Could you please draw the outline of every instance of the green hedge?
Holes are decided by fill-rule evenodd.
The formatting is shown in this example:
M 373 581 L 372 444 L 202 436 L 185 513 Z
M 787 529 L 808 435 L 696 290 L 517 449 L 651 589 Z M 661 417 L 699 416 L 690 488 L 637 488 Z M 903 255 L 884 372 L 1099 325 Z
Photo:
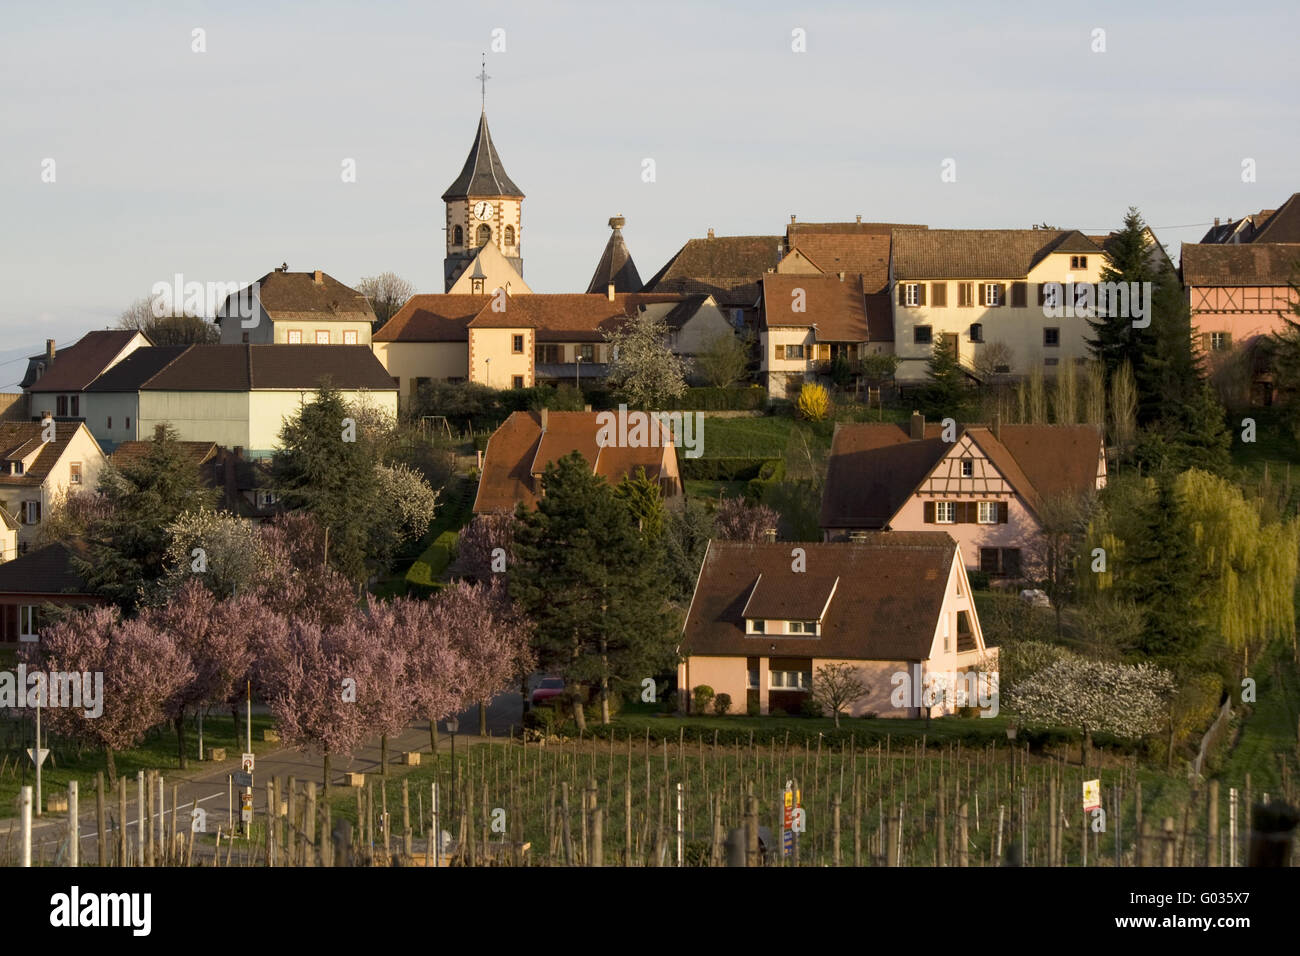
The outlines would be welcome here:
M 720 458 L 693 458 L 680 457 L 679 462 L 682 480 L 727 481 L 748 481 L 759 478 L 765 466 L 780 464 L 780 459 L 744 457 Z
M 745 497 L 753 501 L 761 501 L 766 488 L 785 479 L 786 475 L 786 468 L 784 460 L 777 459 L 764 462 L 755 478 L 749 480 L 745 493 Z
M 667 410 L 720 411 L 762 410 L 767 406 L 768 395 L 766 389 L 756 386 L 738 388 L 690 387 L 683 395 L 666 406 Z
M 426 586 L 435 586 L 438 578 L 451 563 L 458 539 L 458 533 L 454 531 L 445 531 L 439 535 L 412 565 L 407 574 L 407 580 L 415 584 Z

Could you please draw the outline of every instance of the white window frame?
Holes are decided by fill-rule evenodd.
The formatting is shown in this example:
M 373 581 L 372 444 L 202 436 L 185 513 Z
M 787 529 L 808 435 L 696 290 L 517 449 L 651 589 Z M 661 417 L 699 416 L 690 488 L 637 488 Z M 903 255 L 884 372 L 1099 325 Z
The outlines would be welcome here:
M 76 485 L 81 485 L 83 482 L 83 463 L 79 461 L 69 463 L 69 484 Z
M 983 303 L 985 307 L 995 307 L 1000 305 L 998 294 L 998 284 L 994 283 L 983 283 Z
M 1210 332 L 1210 346 L 1211 350 L 1216 351 L 1226 350 L 1227 337 L 1228 333 L 1222 332 Z
M 358 334 L 356 330 L 345 330 L 343 333 L 343 345 L 358 345 Z
M 979 501 L 977 504 L 977 524 L 996 524 L 998 520 L 998 507 L 999 503 L 996 501 Z
M 315 330 L 314 339 L 314 344 L 321 345 L 327 345 L 331 344 L 331 338 L 329 330 Z
M 969 478 L 974 477 L 974 462 L 972 458 L 966 457 L 960 460 L 960 476 L 964 478 Z
M 286 344 L 302 344 L 302 334 L 301 330 L 292 329 L 286 331 Z
M 30 525 L 40 524 L 41 519 L 40 515 L 41 507 L 41 502 L 33 500 L 27 500 L 23 502 L 23 513 L 24 523 Z M 35 520 L 31 519 L 34 511 L 36 515 Z
M 37 606 L 33 605 L 19 605 L 18 624 L 19 640 L 23 642 L 35 642 L 39 640 L 38 632 L 32 629 L 36 618 Z
M 763 619 L 747 619 L 747 633 L 761 635 L 765 634 L 765 625 L 766 621 Z
M 936 524 L 955 524 L 956 502 L 952 501 L 937 501 L 935 504 L 935 520 Z
M 808 675 L 809 679 L 805 681 L 805 675 L 809 672 L 797 671 L 769 670 L 769 690 L 780 690 L 810 692 L 811 688 L 811 674 Z M 793 683 L 786 683 L 787 678 L 791 678 Z
M 919 307 L 919 283 L 905 283 L 905 305 L 908 307 Z

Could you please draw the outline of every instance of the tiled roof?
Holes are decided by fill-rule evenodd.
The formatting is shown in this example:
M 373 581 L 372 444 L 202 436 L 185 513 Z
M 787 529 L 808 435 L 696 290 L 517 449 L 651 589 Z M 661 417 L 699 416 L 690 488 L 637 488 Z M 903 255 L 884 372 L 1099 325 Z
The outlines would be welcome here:
M 899 279 L 1024 278 L 1039 261 L 1052 252 L 1096 252 L 1096 244 L 1077 230 L 1045 230 L 1025 229 L 1003 230 L 927 230 L 899 230 L 893 234 L 894 275 Z
M 373 342 L 468 342 L 467 325 L 490 301 L 490 295 L 435 294 L 420 294 L 411 297 L 393 317 L 371 337 Z
M 312 345 L 251 345 L 233 344 L 159 348 L 140 348 L 90 387 L 89 391 L 246 391 L 252 389 L 315 389 L 326 377 L 338 389 L 395 390 L 392 379 L 368 346 Z
M 1295 193 L 1274 212 L 1265 218 L 1261 213 L 1261 219 L 1249 241 L 1253 244 L 1260 243 L 1300 243 L 1300 193 Z
M 621 217 L 613 217 L 610 221 L 612 231 L 587 290 L 588 293 L 596 293 L 607 294 L 609 285 L 613 283 L 615 292 L 640 292 L 643 284 L 621 232 L 625 220 Z
M 546 466 L 575 451 L 580 453 L 596 473 L 615 484 L 642 466 L 651 479 L 659 477 L 663 447 L 597 447 L 598 412 L 549 412 L 546 431 L 542 429 L 540 413 L 515 411 L 489 439 L 474 508 L 475 513 L 496 512 L 513 512 L 518 501 L 530 508 L 535 507 L 538 497 L 532 476 L 544 472 Z
M 888 292 L 865 295 L 866 317 L 868 326 L 869 342 L 894 342 L 893 305 Z
M 579 294 L 531 294 L 505 297 L 505 309 L 496 312 L 489 301 L 469 323 L 469 328 L 532 328 L 539 331 L 538 340 L 546 340 L 544 333 L 591 332 L 615 327 L 636 313 L 642 304 L 682 301 L 683 297 L 675 294 L 631 293 L 616 293 L 612 302 L 606 294 L 583 293 Z
M 891 236 L 889 232 L 864 232 L 856 234 L 797 234 L 793 248 L 801 252 L 823 272 L 831 276 L 839 272 L 861 275 L 863 289 L 870 294 L 887 290 L 889 279 L 889 263 Z
M 752 306 L 758 299 L 758 282 L 768 270 L 774 268 L 781 257 L 777 247 L 783 246 L 784 238 L 777 236 L 719 237 L 689 240 L 646 284 L 646 290 L 661 292 L 684 292 L 712 294 L 721 305 L 742 307 Z
M 477 197 L 500 197 L 523 198 L 524 194 L 505 173 L 500 157 L 491 139 L 485 112 L 483 112 L 468 156 L 460 174 L 442 195 L 443 200 Z
M 878 222 L 826 222 L 822 223 L 804 222 L 794 222 L 786 226 L 786 237 L 790 246 L 796 245 L 807 235 L 836 235 L 846 236 L 888 233 L 904 229 L 927 229 L 928 225 Z
M 869 536 L 864 543 L 799 543 L 806 554 L 806 570 L 792 571 L 789 543 L 709 542 L 683 633 L 682 654 L 690 655 L 814 657 L 865 660 L 928 660 L 957 549 L 955 541 L 945 532 L 889 533 Z M 814 619 L 826 605 L 819 635 L 746 635 L 744 611 L 753 598 L 774 619 Z
M 800 275 L 771 273 L 763 277 L 763 319 L 767 327 L 796 326 L 816 326 L 816 340 L 821 341 L 863 342 L 868 340 L 869 333 L 865 301 L 857 275 L 840 280 L 836 275 Z M 803 289 L 806 312 L 794 312 L 791 307 L 795 301 L 794 294 L 797 289 Z
M 90 592 L 84 580 L 74 567 L 73 556 L 88 559 L 88 550 L 80 543 L 53 543 L 0 564 L 0 593 L 54 595 L 69 594 L 86 595 Z
M 135 330 L 98 330 L 89 332 L 74 344 L 62 350 L 56 351 L 54 362 L 39 379 L 28 386 L 30 392 L 72 392 L 84 390 L 94 379 L 107 369 L 114 358 L 140 333 Z M 36 356 L 35 360 L 42 361 L 45 356 Z
M 73 438 L 85 425 L 80 422 L 55 422 L 55 440 L 47 443 L 42 440 L 44 425 L 38 421 L 0 422 L 0 487 L 13 486 L 40 486 L 66 451 Z M 2 464 L 5 460 L 25 458 L 28 454 L 39 449 L 38 454 L 22 475 L 10 475 Z
M 822 504 L 820 525 L 824 528 L 884 528 L 953 446 L 941 439 L 941 427 L 927 423 L 923 440 L 911 440 L 908 425 L 859 423 L 837 426 L 833 439 Z M 1058 495 L 1084 493 L 1095 489 L 1102 446 L 1099 431 L 1091 425 L 1001 425 L 997 438 L 985 425 L 962 426 L 958 432 L 968 434 L 1031 510 L 1038 514 L 1044 500 Z
M 1283 286 L 1300 278 L 1300 243 L 1252 243 L 1241 244 L 1196 244 L 1184 243 L 1181 248 L 1181 266 L 1184 282 L 1191 286 Z
M 154 441 L 146 440 L 123 441 L 115 447 L 110 459 L 114 466 L 120 467 L 128 463 L 137 461 L 145 457 L 154 445 Z M 207 441 L 178 441 L 174 443 L 190 458 L 196 467 L 214 458 L 217 454 L 219 446 L 215 442 Z
M 288 321 L 296 320 L 321 321 L 374 322 L 375 318 L 372 306 L 364 295 L 322 272 L 320 284 L 315 281 L 315 272 L 283 272 L 278 269 L 257 279 L 259 301 L 273 320 Z M 226 299 L 217 315 L 224 315 L 233 307 L 232 298 L 237 303 L 245 300 L 249 294 L 249 286 Z M 249 309 L 245 308 L 240 314 L 249 314 Z

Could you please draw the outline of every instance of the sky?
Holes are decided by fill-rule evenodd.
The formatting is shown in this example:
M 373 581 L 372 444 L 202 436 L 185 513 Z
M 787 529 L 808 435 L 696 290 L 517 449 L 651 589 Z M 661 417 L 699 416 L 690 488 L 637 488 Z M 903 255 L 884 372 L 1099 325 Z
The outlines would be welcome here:
M 1024 228 L 1038 223 L 1107 232 L 1135 205 L 1177 261 L 1179 243 L 1197 241 L 1212 221 L 1276 207 L 1300 187 L 1300 66 L 1294 55 L 1300 4 L 1280 2 L 919 2 L 891 7 L 862 3 L 593 3 L 215 2 L 97 3 L 6 0 L 0 64 L 0 390 L 14 390 L 25 356 L 107 326 L 158 281 L 249 282 L 285 262 L 293 272 L 321 269 L 345 282 L 392 270 L 424 292 L 441 292 L 445 219 L 440 195 L 458 174 L 472 142 L 480 108 L 480 55 L 486 53 L 488 119 L 506 170 L 525 193 L 521 236 L 525 278 L 535 292 L 584 292 L 609 235 L 608 218 L 625 216 L 624 236 L 643 279 L 651 276 L 689 239 L 707 235 L 777 235 L 789 221 L 894 221 L 952 228 Z M 355 182 L 343 181 L 347 160 L 355 162 Z

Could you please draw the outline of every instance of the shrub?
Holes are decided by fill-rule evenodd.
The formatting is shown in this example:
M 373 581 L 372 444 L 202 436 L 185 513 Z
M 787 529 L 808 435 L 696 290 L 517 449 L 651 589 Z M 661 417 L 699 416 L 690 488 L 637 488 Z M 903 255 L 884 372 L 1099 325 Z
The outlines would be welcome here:
M 705 713 L 711 701 L 714 699 L 715 695 L 713 688 L 707 685 L 697 685 L 693 690 L 693 712 L 699 714 Z
M 719 716 L 726 715 L 730 710 L 732 703 L 732 699 L 730 695 L 725 693 L 721 693 L 716 695 L 713 701 L 713 705 L 714 713 Z
M 826 388 L 820 385 L 806 382 L 802 387 L 795 403 L 796 412 L 800 417 L 813 422 L 823 421 L 827 416 L 830 410 L 830 401 Z
M 766 389 L 756 386 L 727 388 L 699 387 L 688 388 L 682 396 L 666 403 L 663 407 L 668 410 L 735 411 L 763 409 L 766 405 L 768 397 Z
M 757 717 L 761 715 L 761 707 L 758 701 L 752 701 L 747 704 L 746 711 L 748 717 Z
M 990 586 L 990 577 L 987 573 L 980 570 L 968 571 L 968 577 L 972 590 L 988 590 Z
M 678 461 L 682 480 L 723 481 L 749 481 L 758 477 L 766 465 L 773 464 L 781 460 L 767 457 L 720 457 L 714 458 L 703 457 L 699 458 L 683 458 Z
M 800 712 L 802 716 L 814 718 L 822 717 L 824 713 L 824 709 L 821 703 L 810 695 L 800 703 Z
M 786 711 L 782 708 L 776 707 L 778 708 L 769 708 L 768 716 L 775 717 L 783 717 L 787 716 Z

